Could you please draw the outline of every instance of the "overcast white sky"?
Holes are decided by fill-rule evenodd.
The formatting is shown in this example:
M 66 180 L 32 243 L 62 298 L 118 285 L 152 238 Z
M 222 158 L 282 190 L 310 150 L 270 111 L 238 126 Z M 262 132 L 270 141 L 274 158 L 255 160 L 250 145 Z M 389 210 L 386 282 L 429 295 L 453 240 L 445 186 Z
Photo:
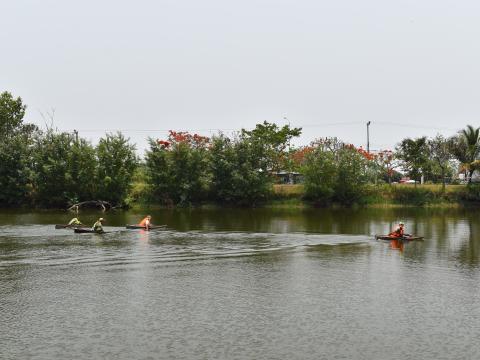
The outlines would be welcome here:
M 296 144 L 306 144 L 316 137 L 335 136 L 358 145 L 366 145 L 366 121 L 371 121 L 371 149 L 392 148 L 404 137 L 437 134 L 450 135 L 467 124 L 480 125 L 480 1 L 410 0 L 397 1 L 379 0 L 245 0 L 241 1 L 211 0 L 126 1 L 0 0 L 0 91 L 6 90 L 22 98 L 28 106 L 26 121 L 43 125 L 40 113 L 55 108 L 55 125 L 62 130 L 79 129 L 80 135 L 95 140 L 107 130 L 122 130 L 143 150 L 146 136 L 165 138 L 167 129 L 199 130 L 200 134 L 211 135 L 211 129 L 231 129 L 250 128 L 262 120 L 303 127 L 303 134 Z

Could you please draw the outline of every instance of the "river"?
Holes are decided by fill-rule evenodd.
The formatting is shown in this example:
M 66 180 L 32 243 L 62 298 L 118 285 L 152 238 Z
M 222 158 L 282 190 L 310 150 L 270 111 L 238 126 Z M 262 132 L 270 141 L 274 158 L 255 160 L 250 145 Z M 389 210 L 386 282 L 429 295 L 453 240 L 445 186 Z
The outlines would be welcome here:
M 154 223 L 168 225 L 167 229 L 148 232 L 124 229 L 124 225 L 138 221 L 144 214 L 132 212 L 80 213 L 80 219 L 91 225 L 98 216 L 105 216 L 107 235 L 75 234 L 70 230 L 55 230 L 53 224 L 66 222 L 73 216 L 65 212 L 43 211 L 0 211 L 0 359 L 394 359 L 477 359 L 480 353 L 480 211 L 475 209 L 309 209 L 305 210 L 235 209 L 151 210 Z M 373 235 L 385 233 L 400 220 L 406 222 L 406 231 L 424 236 L 426 240 L 407 243 L 401 248 L 385 241 L 375 241 Z

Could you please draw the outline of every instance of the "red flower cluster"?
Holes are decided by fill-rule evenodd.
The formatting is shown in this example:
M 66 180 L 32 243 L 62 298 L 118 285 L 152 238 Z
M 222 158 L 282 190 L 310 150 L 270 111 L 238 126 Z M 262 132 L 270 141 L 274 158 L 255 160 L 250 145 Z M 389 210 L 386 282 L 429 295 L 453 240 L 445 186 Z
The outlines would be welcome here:
M 306 146 L 296 150 L 296 151 L 291 154 L 291 158 L 295 164 L 299 165 L 303 164 L 304 161 L 306 156 L 314 150 L 314 148 L 310 146 Z
M 168 148 L 171 144 L 169 141 L 159 140 L 157 140 L 157 142 L 160 146 L 164 148 Z
M 363 149 L 364 148 L 360 146 L 360 147 L 356 149 L 366 160 L 371 161 L 375 160 L 376 159 L 376 155 Z
M 168 140 L 157 140 L 157 143 L 162 147 L 166 149 L 173 145 L 183 143 L 193 147 L 203 147 L 208 145 L 210 138 L 196 134 L 191 134 L 185 131 L 178 132 L 171 130 L 169 132 Z
M 388 176 L 392 176 L 394 174 L 394 170 L 395 164 L 393 163 L 394 159 L 394 155 L 393 151 L 389 150 L 382 150 L 377 154 L 376 159 L 379 164 L 384 167 Z

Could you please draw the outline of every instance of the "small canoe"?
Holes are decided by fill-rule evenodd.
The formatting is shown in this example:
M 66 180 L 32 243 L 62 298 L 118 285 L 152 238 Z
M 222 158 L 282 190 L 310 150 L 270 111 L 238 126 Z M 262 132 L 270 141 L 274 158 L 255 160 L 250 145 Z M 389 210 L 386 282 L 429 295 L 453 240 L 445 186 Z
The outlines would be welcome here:
M 87 226 L 83 225 L 76 225 L 60 224 L 56 224 L 55 227 L 55 229 L 68 229 L 83 228 L 87 228 Z
M 146 230 L 146 228 L 145 226 L 135 225 L 126 225 L 126 228 L 129 229 L 142 229 Z M 149 230 L 162 229 L 166 227 L 168 225 L 153 225 L 149 227 Z
M 401 237 L 391 237 L 387 235 L 375 235 L 375 239 L 378 240 L 396 240 L 407 241 L 424 240 L 424 237 L 418 236 L 413 236 L 413 235 Z
M 97 232 L 93 230 L 90 228 L 75 228 L 74 231 L 76 233 L 88 233 L 99 234 L 103 234 L 107 233 L 105 231 L 99 232 Z

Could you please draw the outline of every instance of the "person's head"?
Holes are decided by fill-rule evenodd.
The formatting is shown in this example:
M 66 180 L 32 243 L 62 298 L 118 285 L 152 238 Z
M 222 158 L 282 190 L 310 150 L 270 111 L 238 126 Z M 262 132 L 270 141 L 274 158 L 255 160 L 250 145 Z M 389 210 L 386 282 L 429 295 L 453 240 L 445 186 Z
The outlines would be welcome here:
M 147 219 L 150 220 L 151 220 L 151 216 L 149 215 L 147 215 Z
M 399 222 L 399 226 L 401 227 L 404 227 L 404 222 Z
M 98 221 L 103 223 L 104 221 L 105 223 L 105 219 L 103 218 L 99 218 L 99 220 Z

